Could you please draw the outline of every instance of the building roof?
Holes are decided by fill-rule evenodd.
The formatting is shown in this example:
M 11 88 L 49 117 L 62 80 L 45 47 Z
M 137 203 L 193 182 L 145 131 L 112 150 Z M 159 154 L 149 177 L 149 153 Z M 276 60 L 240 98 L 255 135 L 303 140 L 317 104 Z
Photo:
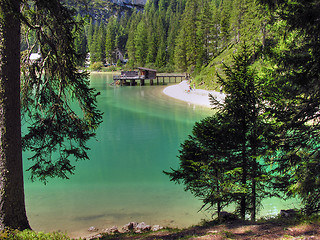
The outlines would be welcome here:
M 139 70 L 143 70 L 148 71 L 157 72 L 157 70 L 153 69 L 146 68 L 140 67 L 138 67 Z

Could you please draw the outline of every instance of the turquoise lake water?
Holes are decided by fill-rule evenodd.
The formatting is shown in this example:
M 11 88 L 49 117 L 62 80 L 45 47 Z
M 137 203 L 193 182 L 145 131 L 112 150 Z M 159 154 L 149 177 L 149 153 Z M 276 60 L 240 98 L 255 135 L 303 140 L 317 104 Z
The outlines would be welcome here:
M 91 74 L 91 85 L 102 93 L 98 98 L 98 107 L 104 113 L 103 122 L 97 132 L 97 137 L 90 142 L 91 150 L 89 154 L 91 160 L 77 163 L 75 175 L 71 176 L 69 180 L 50 180 L 46 186 L 39 182 L 31 183 L 28 177 L 28 173 L 25 174 L 25 187 L 27 214 L 32 228 L 38 231 L 59 231 L 66 232 L 72 236 L 87 235 L 87 229 L 91 226 L 101 229 L 109 228 L 115 225 L 121 226 L 131 221 L 139 222 L 143 221 L 150 225 L 155 224 L 174 227 L 185 227 L 198 223 L 203 219 L 210 219 L 210 213 L 198 212 L 201 202 L 193 197 L 190 193 L 184 192 L 182 185 L 174 185 L 162 171 L 178 167 L 178 152 L 180 145 L 187 137 L 191 133 L 194 123 L 211 114 L 212 110 L 202 107 L 175 100 L 162 94 L 163 86 L 111 87 L 112 74 Z M 264 202 L 263 215 L 273 214 L 284 208 L 293 208 L 293 203 L 281 203 L 280 201 L 268 200 Z M 24 159 L 29 155 L 24 154 Z

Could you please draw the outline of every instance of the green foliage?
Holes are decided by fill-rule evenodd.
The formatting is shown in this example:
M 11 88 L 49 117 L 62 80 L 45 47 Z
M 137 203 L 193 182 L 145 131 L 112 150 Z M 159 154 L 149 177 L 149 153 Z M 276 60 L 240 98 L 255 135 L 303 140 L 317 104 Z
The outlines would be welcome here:
M 264 88 L 267 93 L 264 97 L 269 104 L 268 117 L 274 120 L 277 132 L 273 148 L 277 150 L 270 157 L 270 161 L 275 169 L 273 173 L 276 177 L 275 187 L 288 197 L 294 196 L 301 198 L 306 213 L 311 214 L 319 211 L 319 177 L 318 173 L 319 129 L 318 115 L 319 105 L 319 59 L 319 44 L 318 40 L 320 33 L 316 15 L 314 11 L 317 9 L 315 1 L 302 1 L 284 1 L 278 6 L 274 23 L 269 28 L 273 35 L 271 39 L 266 41 L 264 68 L 263 72 Z
M 64 234 L 60 233 L 46 233 L 38 232 L 38 233 L 31 230 L 17 231 L 19 230 L 4 230 L 0 232 L 0 239 L 13 240 L 60 240 L 69 240 L 70 238 Z
M 191 136 L 181 145 L 182 149 L 179 156 L 180 162 L 180 168 L 167 173 L 171 180 L 185 185 L 185 190 L 189 191 L 204 202 L 204 207 L 217 209 L 218 213 L 225 207 L 233 203 L 238 204 L 241 217 L 245 218 L 246 213 L 251 213 L 251 219 L 255 220 L 256 212 L 262 199 L 272 196 L 273 192 L 269 185 L 268 169 L 262 157 L 265 153 L 272 133 L 272 128 L 264 118 L 262 101 L 259 96 L 260 90 L 256 74 L 251 65 L 253 54 L 245 46 L 234 56 L 232 66 L 224 65 L 225 77 L 218 77 L 227 95 L 223 104 L 212 99 L 213 104 L 219 111 L 212 116 L 203 120 L 195 125 Z
M 97 71 L 101 71 L 104 66 L 102 63 L 103 62 L 95 62 L 90 65 L 90 70 Z
M 118 59 L 117 63 L 117 67 L 121 67 L 122 65 L 122 63 L 120 59 Z
M 147 54 L 147 48 L 145 43 L 147 38 L 146 37 L 145 31 L 146 25 L 144 21 L 145 20 L 141 20 L 138 25 L 136 31 L 134 39 L 135 47 L 135 54 L 136 64 L 139 66 L 144 66 Z
M 125 23 L 122 22 L 123 20 L 126 16 L 123 16 L 120 20 L 116 17 L 114 17 L 110 18 L 108 23 L 106 27 L 105 46 L 106 63 L 107 62 L 111 64 L 117 62 L 118 58 L 117 57 L 117 51 L 124 52 L 125 46 L 127 40 L 127 36 L 125 30 Z
M 87 53 L 87 41 L 83 24 L 83 20 L 79 14 L 78 15 L 76 18 L 76 22 L 78 22 L 78 23 L 74 28 L 74 43 L 75 51 L 78 57 L 76 58 L 77 62 L 77 65 L 82 66 L 84 65 Z
M 224 145 L 227 141 L 233 144 L 231 136 L 233 135 L 233 129 L 224 126 L 222 116 L 217 114 L 214 116 L 203 120 L 195 125 L 193 129 L 192 136 L 182 144 L 179 157 L 180 161 L 180 166 L 178 170 L 172 170 L 172 172 L 164 172 L 170 176 L 171 181 L 185 184 L 185 190 L 190 192 L 203 201 L 203 205 L 202 208 L 211 209 L 211 208 L 216 209 L 219 214 L 221 210 L 232 202 L 232 196 L 236 195 L 239 191 L 238 189 L 234 188 L 233 183 L 228 181 L 232 174 L 224 174 L 230 170 L 230 161 L 224 157 L 227 153 L 224 149 Z
M 112 19 L 109 19 L 106 30 L 106 38 L 105 47 L 106 55 L 106 59 L 108 63 L 113 63 L 114 61 L 114 52 L 116 48 L 115 45 L 116 45 L 115 40 L 116 42 L 115 24 L 117 20 L 116 18 Z
M 33 178 L 46 182 L 47 178 L 54 177 L 68 178 L 68 175 L 73 173 L 75 168 L 71 161 L 88 159 L 87 152 L 88 148 L 86 144 L 89 139 L 95 135 L 95 131 L 101 122 L 101 113 L 96 106 L 96 98 L 97 94 L 94 89 L 89 87 L 88 72 L 78 72 L 77 65 L 78 55 L 74 46 L 74 34 L 75 22 L 70 10 L 61 5 L 60 1 L 35 1 L 33 6 L 23 4 L 23 22 L 26 27 L 36 32 L 36 42 L 40 46 L 41 60 L 30 62 L 29 56 L 33 49 L 29 48 L 26 55 L 22 60 L 21 67 L 21 102 L 23 117 L 23 121 L 28 123 L 28 130 L 23 137 L 23 148 L 32 152 L 33 156 L 28 159 L 34 162 L 29 169 Z M 78 107 L 71 107 L 77 103 Z

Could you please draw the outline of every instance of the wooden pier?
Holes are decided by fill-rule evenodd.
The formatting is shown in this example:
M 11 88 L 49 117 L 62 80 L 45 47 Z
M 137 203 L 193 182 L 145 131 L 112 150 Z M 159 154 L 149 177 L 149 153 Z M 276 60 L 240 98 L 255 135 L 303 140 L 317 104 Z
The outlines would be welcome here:
M 157 85 L 159 85 L 159 82 L 161 82 L 161 77 L 162 79 L 162 83 L 165 84 L 165 79 L 168 79 L 168 83 L 171 83 L 171 78 L 172 80 L 172 82 L 177 83 L 177 79 L 180 81 L 178 82 L 183 82 L 181 81 L 186 80 L 186 76 L 182 75 L 169 75 L 165 76 L 158 76 L 156 77 L 157 81 Z M 174 78 L 174 82 L 173 80 Z
M 157 71 L 153 69 L 143 68 L 138 68 L 139 71 L 123 71 L 122 70 L 121 75 L 113 77 L 114 83 L 117 85 L 122 85 L 120 86 L 127 85 L 133 86 L 137 85 L 137 82 L 140 82 L 139 86 L 141 86 L 145 85 L 146 81 L 149 81 L 150 85 L 154 85 L 155 81 L 158 86 L 161 82 L 162 84 L 174 82 L 175 84 L 177 80 L 180 82 L 187 78 L 186 77 L 185 75 L 165 75 L 167 76 L 161 75 L 157 76 L 156 71 L 157 73 Z

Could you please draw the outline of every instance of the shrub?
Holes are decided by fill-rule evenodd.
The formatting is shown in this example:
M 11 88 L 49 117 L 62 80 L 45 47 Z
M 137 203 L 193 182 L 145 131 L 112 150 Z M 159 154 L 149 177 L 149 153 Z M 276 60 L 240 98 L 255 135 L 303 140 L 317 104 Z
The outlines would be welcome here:
M 95 62 L 90 65 L 90 69 L 94 71 L 101 71 L 102 67 L 104 67 L 102 62 Z
M 38 232 L 38 233 L 31 230 L 17 231 L 19 230 L 2 230 L 4 231 L 0 231 L 0 239 L 15 240 L 70 240 L 70 238 L 64 234 L 60 233 L 46 233 Z

